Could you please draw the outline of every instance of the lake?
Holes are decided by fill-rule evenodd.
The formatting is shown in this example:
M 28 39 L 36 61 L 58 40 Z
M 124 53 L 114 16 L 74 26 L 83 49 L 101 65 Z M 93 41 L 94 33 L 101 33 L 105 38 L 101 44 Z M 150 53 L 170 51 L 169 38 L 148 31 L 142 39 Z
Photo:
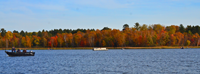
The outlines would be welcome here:
M 8 57 L 5 53 L 4 50 L 0 50 L 0 74 L 183 74 L 187 73 L 198 74 L 200 73 L 200 49 L 135 49 L 117 50 L 100 51 L 84 50 L 80 50 L 76 49 L 78 50 L 31 50 L 37 53 L 34 56 Z

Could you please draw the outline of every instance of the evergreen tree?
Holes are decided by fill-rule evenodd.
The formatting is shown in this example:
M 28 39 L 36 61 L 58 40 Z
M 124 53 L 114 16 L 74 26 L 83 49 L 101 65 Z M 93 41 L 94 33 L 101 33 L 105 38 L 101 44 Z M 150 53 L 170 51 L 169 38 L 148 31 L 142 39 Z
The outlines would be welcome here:
M 124 24 L 123 26 L 123 30 L 126 30 L 124 29 L 129 28 L 129 25 L 128 24 Z
M 200 26 L 198 25 L 195 26 L 196 32 L 196 33 L 200 34 Z
M 1 30 L 1 36 L 4 37 L 6 33 L 6 31 L 3 27 Z
M 101 30 L 111 30 L 109 29 L 111 28 L 105 27 Z
M 36 35 L 36 32 L 33 32 L 32 35 Z
M 13 33 L 20 33 L 18 31 L 14 30 Z
M 181 33 L 184 33 L 185 31 L 185 29 L 183 25 L 181 24 L 180 23 L 179 29 Z
M 140 25 L 137 21 L 134 26 L 134 28 L 136 28 L 139 32 L 140 26 Z
M 20 35 L 23 35 L 21 36 L 25 37 L 25 34 L 23 30 L 21 30 Z
M 60 29 L 59 28 L 58 33 L 63 33 L 63 31 L 64 30 Z
M 188 32 L 192 30 L 192 29 L 191 25 L 187 25 L 186 30 L 186 32 Z
M 38 36 L 41 37 L 42 37 L 42 32 L 40 31 L 38 31 Z

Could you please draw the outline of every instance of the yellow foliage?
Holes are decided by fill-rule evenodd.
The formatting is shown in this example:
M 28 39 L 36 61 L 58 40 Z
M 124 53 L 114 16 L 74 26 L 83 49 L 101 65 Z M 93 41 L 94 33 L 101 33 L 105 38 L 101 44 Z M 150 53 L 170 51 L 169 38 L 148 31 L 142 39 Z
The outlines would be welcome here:
M 13 38 L 13 33 L 10 31 L 9 30 L 6 34 L 6 38 L 9 39 Z
M 189 46 L 191 42 L 188 40 L 187 41 L 187 46 Z
M 106 43 L 104 39 L 102 42 L 102 46 L 106 46 Z

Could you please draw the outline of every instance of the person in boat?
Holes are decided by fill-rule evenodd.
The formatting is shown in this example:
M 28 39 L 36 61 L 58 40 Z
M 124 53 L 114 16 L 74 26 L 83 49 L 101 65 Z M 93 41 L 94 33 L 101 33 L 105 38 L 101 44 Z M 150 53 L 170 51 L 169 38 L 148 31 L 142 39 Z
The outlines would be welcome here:
M 15 52 L 16 51 L 15 47 L 12 47 L 12 52 Z
M 17 49 L 17 52 L 19 52 L 19 49 Z
M 17 52 L 21 52 L 20 48 L 19 50 L 18 48 Z
M 23 52 L 26 53 L 26 49 L 24 49 Z

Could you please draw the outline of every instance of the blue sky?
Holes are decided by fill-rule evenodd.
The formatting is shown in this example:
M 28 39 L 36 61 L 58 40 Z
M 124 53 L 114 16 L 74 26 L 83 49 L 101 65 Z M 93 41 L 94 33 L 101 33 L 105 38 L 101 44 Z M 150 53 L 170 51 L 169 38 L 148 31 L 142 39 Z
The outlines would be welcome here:
M 37 31 L 56 29 L 79 29 L 77 28 L 86 29 L 101 29 L 104 27 L 108 27 L 114 29 L 119 29 L 121 30 L 124 24 L 129 24 L 130 27 L 133 27 L 134 23 L 139 22 L 140 25 L 145 24 L 149 25 L 154 24 L 161 24 L 165 26 L 174 25 L 178 25 L 182 24 L 186 27 L 188 25 L 200 25 L 200 0 L 0 0 L 0 27 L 6 29 L 6 31 L 11 31 L 15 30 L 20 31 L 22 30 L 30 32 Z

